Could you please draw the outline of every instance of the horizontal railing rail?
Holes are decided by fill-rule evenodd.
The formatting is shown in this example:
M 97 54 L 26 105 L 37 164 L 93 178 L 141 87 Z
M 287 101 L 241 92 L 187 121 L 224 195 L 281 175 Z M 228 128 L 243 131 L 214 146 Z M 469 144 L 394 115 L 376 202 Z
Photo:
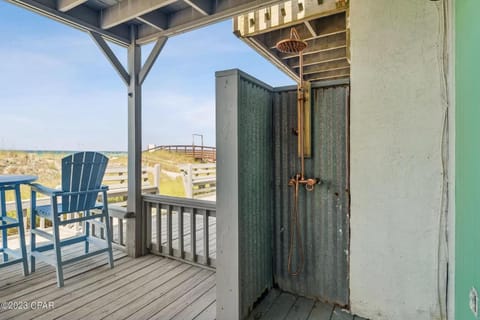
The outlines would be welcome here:
M 212 201 L 208 201 L 153 195 L 142 195 L 144 215 L 147 218 L 146 223 L 146 246 L 152 253 L 186 261 L 210 268 L 215 268 L 216 264 L 216 203 Z
M 183 153 L 196 159 L 208 160 L 212 161 L 216 161 L 216 147 L 193 145 L 165 145 L 161 146 L 156 146 L 145 151 L 150 152 L 158 150 L 164 150 L 172 152 Z
M 190 164 L 181 166 L 181 170 L 183 173 L 183 180 L 186 196 L 188 198 L 192 198 L 196 199 L 204 197 L 210 197 L 216 195 L 216 163 L 210 163 L 208 164 Z

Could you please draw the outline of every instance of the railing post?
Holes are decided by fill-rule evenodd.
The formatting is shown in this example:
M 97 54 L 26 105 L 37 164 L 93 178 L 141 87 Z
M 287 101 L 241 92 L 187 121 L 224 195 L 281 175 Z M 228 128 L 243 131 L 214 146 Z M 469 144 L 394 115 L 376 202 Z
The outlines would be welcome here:
M 185 185 L 186 190 L 185 190 L 187 199 L 188 198 L 193 198 L 193 168 L 192 164 L 189 164 L 187 167 L 186 186 Z
M 134 257 L 136 252 L 135 247 L 135 225 L 136 221 L 135 217 L 128 217 L 124 220 L 126 220 L 126 238 L 125 242 L 127 253 L 129 256 Z
M 160 164 L 156 164 L 154 167 L 153 172 L 153 178 L 154 184 L 157 188 L 157 194 L 160 194 L 160 177 L 161 169 Z

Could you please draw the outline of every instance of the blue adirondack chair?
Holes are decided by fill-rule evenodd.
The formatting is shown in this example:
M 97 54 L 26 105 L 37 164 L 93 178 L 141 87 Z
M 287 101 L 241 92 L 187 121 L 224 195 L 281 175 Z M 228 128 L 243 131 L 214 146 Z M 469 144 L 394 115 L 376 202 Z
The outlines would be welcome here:
M 62 159 L 62 179 L 61 190 L 49 188 L 39 184 L 32 184 L 31 199 L 31 272 L 35 272 L 35 260 L 39 259 L 56 267 L 57 283 L 58 287 L 64 287 L 63 266 L 102 253 L 107 253 L 109 265 L 113 269 L 113 257 L 111 240 L 112 236 L 109 216 L 108 212 L 107 187 L 101 185 L 108 161 L 108 157 L 96 152 L 80 152 L 68 156 Z M 60 225 L 83 222 L 85 226 L 82 235 L 62 240 L 60 238 Z M 79 242 L 85 242 L 85 254 L 66 260 L 62 260 L 61 247 Z M 52 222 L 53 234 L 37 228 L 35 223 L 37 216 L 46 218 Z M 90 225 L 92 221 L 105 230 L 105 240 L 90 236 Z M 51 205 L 36 206 L 36 199 L 37 193 L 48 195 L 51 199 Z M 51 243 L 39 246 L 36 245 L 36 236 L 48 239 Z M 77 217 L 62 220 L 61 215 L 72 216 L 71 213 L 79 213 Z M 54 250 L 55 260 L 44 254 L 49 250 Z M 89 253 L 89 243 L 93 244 L 97 249 Z M 101 194 L 101 202 L 96 201 Z

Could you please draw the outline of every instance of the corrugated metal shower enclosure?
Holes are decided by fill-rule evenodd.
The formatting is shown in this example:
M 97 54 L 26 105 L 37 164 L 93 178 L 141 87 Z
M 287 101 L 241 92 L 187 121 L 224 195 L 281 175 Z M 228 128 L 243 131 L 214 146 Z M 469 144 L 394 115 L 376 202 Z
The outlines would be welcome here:
M 275 89 L 238 70 L 217 72 L 216 88 L 217 92 L 217 300 L 217 318 L 243 319 L 262 295 L 274 285 L 283 290 L 345 306 L 349 305 L 348 254 L 349 247 L 348 102 L 349 85 L 344 82 L 331 83 L 328 87 L 312 83 L 312 157 L 305 160 L 306 178 L 321 178 L 321 184 L 316 186 L 314 192 L 308 192 L 301 186 L 299 201 L 300 224 L 305 254 L 305 265 L 300 276 L 290 276 L 287 271 L 290 229 L 290 215 L 293 204 L 293 187 L 288 187 L 288 180 L 300 171 L 297 149 L 297 136 L 293 133 L 297 127 L 297 93 L 295 87 Z

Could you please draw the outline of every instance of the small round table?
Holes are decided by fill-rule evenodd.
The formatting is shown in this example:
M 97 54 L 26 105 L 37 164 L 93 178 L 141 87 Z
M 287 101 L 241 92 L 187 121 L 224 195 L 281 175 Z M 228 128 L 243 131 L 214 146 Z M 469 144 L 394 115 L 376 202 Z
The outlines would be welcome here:
M 24 275 L 28 275 L 28 269 L 26 249 L 25 234 L 20 187 L 21 184 L 28 184 L 38 179 L 36 176 L 28 175 L 0 175 L 0 229 L 2 232 L 2 246 L 0 249 L 3 255 L 3 263 L 0 263 L 0 268 L 8 266 L 17 263 L 23 263 Z M 15 251 L 8 248 L 7 230 L 11 228 L 18 228 L 20 244 L 21 256 Z M 17 218 L 12 218 L 7 216 L 7 212 L 5 192 L 9 190 L 14 190 L 16 206 Z M 9 260 L 9 254 L 17 258 L 13 260 Z

